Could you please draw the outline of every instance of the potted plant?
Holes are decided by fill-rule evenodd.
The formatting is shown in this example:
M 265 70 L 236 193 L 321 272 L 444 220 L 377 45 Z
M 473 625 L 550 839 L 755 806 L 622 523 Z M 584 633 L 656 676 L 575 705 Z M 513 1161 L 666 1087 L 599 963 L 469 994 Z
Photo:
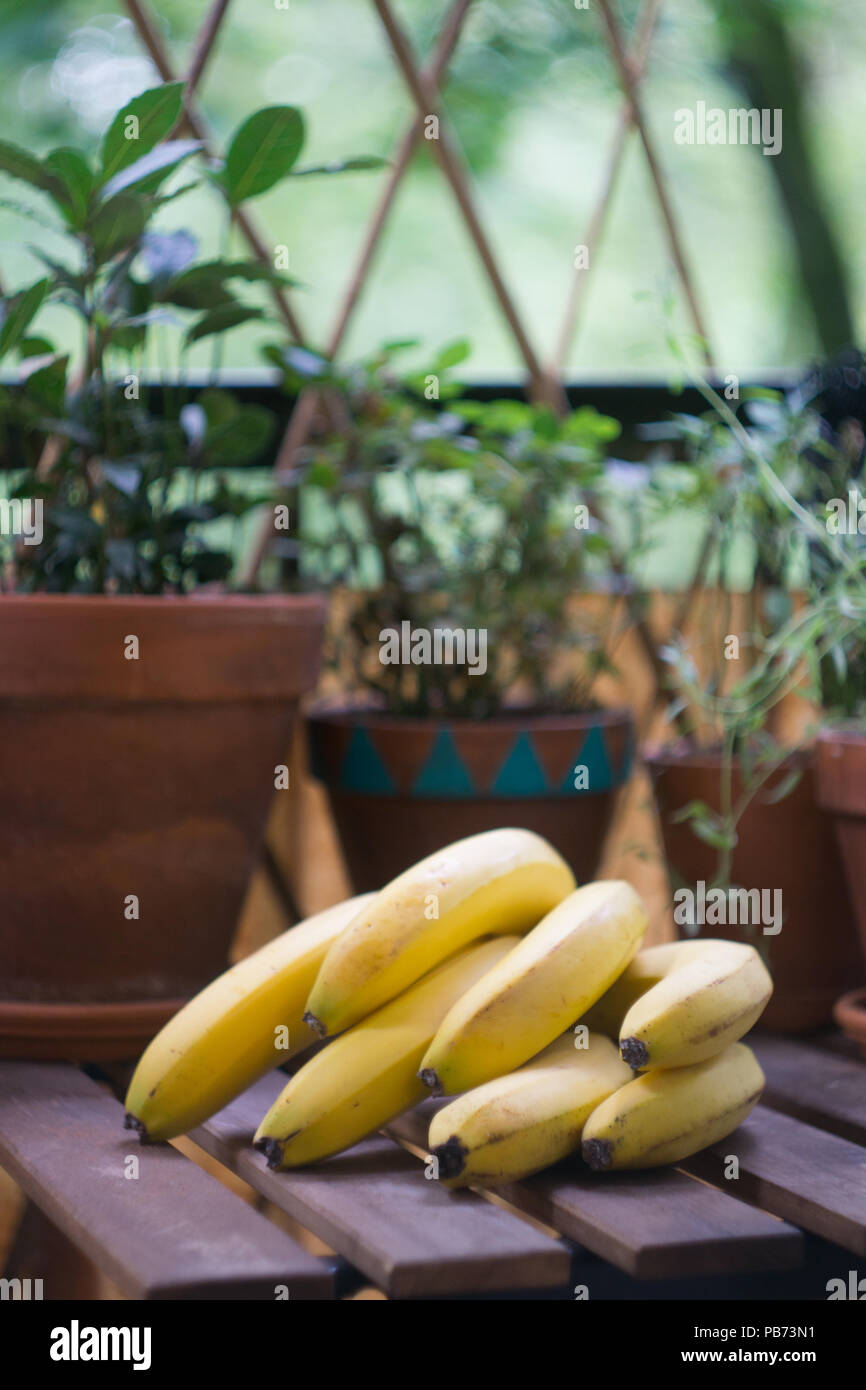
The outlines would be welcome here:
M 847 629 L 821 663 L 818 673 L 825 723 L 819 731 L 816 746 L 816 773 L 819 802 L 832 817 L 857 921 L 863 953 L 866 958 L 866 904 L 863 863 L 866 846 L 866 626 L 856 620 L 864 599 L 863 567 L 866 506 L 863 501 L 864 448 L 863 374 L 864 360 L 861 354 L 848 353 L 841 361 L 818 375 L 815 384 L 826 410 L 835 416 L 840 437 L 846 441 L 848 469 L 825 493 L 818 517 L 828 537 L 816 556 L 816 585 L 840 614 L 849 618 Z M 848 1034 L 866 1048 L 866 988 L 845 991 L 833 1013 Z
M 210 339 L 216 364 L 225 332 L 265 312 L 237 297 L 240 287 L 285 279 L 271 266 L 237 258 L 199 259 L 194 237 L 157 220 L 163 209 L 202 178 L 213 186 L 228 231 L 239 206 L 293 171 L 304 137 L 300 113 L 286 106 L 255 113 L 234 134 L 224 162 L 211 161 L 194 177 L 198 143 L 168 138 L 182 115 L 182 83 L 146 90 L 115 116 L 95 159 L 65 148 L 41 157 L 0 142 L 0 170 L 46 200 L 63 252 L 42 253 L 42 277 L 15 293 L 3 286 L 0 360 L 18 372 L 0 396 L 11 490 L 2 501 L 6 552 L 0 612 L 0 746 L 3 750 L 3 808 L 0 814 L 0 877 L 6 885 L 0 954 L 0 1054 L 91 1058 L 135 1055 L 180 1003 L 222 969 L 275 788 L 280 784 L 299 698 L 317 679 L 325 607 L 318 597 L 225 592 L 232 571 L 233 526 L 249 508 L 267 500 L 223 471 L 261 455 L 275 424 L 269 411 L 239 403 L 213 384 L 194 394 L 179 378 L 150 387 L 144 369 L 153 360 L 159 324 L 170 317 L 182 326 L 181 367 L 189 345 Z M 81 359 L 56 349 L 41 330 L 40 310 L 62 305 L 80 326 Z M 167 193 L 165 179 L 182 165 L 187 178 Z
M 795 745 L 773 729 L 780 706 L 787 695 L 816 695 L 815 673 L 832 665 L 850 622 L 819 586 L 821 538 L 812 511 L 823 489 L 832 489 L 848 467 L 844 446 L 827 433 L 816 413 L 796 402 L 764 395 L 750 405 L 748 423 L 710 392 L 714 413 L 706 418 L 676 421 L 676 433 L 693 443 L 694 491 L 709 508 L 721 569 L 712 623 L 704 630 L 700 654 L 680 635 L 662 653 L 671 665 L 683 737 L 673 744 L 644 750 L 660 814 L 664 846 L 675 892 L 675 920 L 683 933 L 749 939 L 763 954 L 774 976 L 774 995 L 761 1024 L 781 1031 L 804 1032 L 828 1021 L 839 989 L 856 976 L 858 962 L 848 894 L 830 824 L 817 803 L 809 727 Z M 747 632 L 733 632 L 728 566 L 736 535 L 754 535 L 753 580 L 747 605 Z M 712 552 L 705 548 L 702 580 L 706 581 Z M 799 605 L 790 590 L 794 583 L 803 591 Z
M 344 372 L 322 360 L 273 350 L 294 390 L 300 378 L 339 393 L 348 405 L 349 427 L 311 445 L 301 460 L 300 554 L 303 575 L 335 592 L 329 647 L 335 699 L 316 708 L 309 720 L 314 770 L 327 788 L 355 890 L 379 886 L 442 843 L 496 826 L 520 824 L 547 836 L 584 880 L 594 874 L 618 790 L 630 776 L 633 724 L 628 710 L 602 708 L 593 700 L 597 675 L 609 668 L 612 648 L 623 625 L 620 595 L 609 581 L 610 533 L 597 518 L 605 444 L 618 433 L 617 423 L 587 408 L 564 416 L 516 401 L 471 402 L 447 378 L 468 350 L 464 343 L 450 346 L 421 374 L 397 374 L 393 361 L 401 343 Z M 590 613 L 579 597 L 589 587 L 597 591 Z

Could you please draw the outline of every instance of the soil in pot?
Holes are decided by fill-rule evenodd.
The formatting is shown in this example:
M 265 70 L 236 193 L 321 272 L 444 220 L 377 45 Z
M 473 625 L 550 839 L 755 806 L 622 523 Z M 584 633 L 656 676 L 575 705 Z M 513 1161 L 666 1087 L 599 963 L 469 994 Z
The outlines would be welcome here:
M 88 1058 L 131 1058 L 178 1005 L 224 968 L 243 895 L 259 850 L 279 763 L 285 761 L 298 698 L 316 679 L 324 608 L 318 600 L 290 598 L 115 598 L 32 595 L 0 598 L 0 756 L 3 796 L 0 806 L 0 880 L 6 885 L 0 946 L 0 1055 Z
M 607 710 L 560 716 L 510 713 L 485 721 L 397 718 L 370 710 L 317 711 L 309 718 L 312 770 L 325 784 L 355 892 L 377 889 L 417 861 L 450 842 L 482 831 L 512 825 L 531 829 L 547 838 L 570 864 L 580 883 L 594 877 L 620 789 L 631 773 L 634 728 L 628 710 Z
M 781 1032 L 807 1032 L 829 1022 L 837 995 L 861 978 L 862 971 L 851 904 L 841 860 L 830 820 L 816 804 L 814 766 L 809 754 L 795 754 L 766 787 L 770 795 L 795 761 L 803 765 L 803 775 L 788 795 L 774 804 L 756 796 L 739 823 L 732 873 L 733 884 L 746 889 L 780 890 L 782 925 L 777 934 L 765 934 L 763 921 L 755 924 L 698 923 L 698 935 L 748 941 L 761 951 L 774 977 L 774 993 L 759 1026 Z M 667 861 L 677 879 L 697 894 L 698 883 L 711 884 L 717 869 L 717 850 L 700 840 L 687 823 L 676 824 L 672 817 L 691 801 L 698 800 L 719 811 L 721 755 L 670 748 L 646 749 L 645 759 L 652 778 L 659 811 Z M 735 768 L 733 790 L 735 799 L 742 791 L 742 782 Z

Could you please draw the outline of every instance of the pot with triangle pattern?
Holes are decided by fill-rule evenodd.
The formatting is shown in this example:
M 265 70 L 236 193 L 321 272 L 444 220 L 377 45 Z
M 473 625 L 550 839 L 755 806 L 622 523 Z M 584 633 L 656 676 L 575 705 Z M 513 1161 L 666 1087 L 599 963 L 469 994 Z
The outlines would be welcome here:
M 542 834 L 565 857 L 581 883 L 594 877 L 619 790 L 630 777 L 635 730 L 629 710 L 603 709 L 574 714 L 538 715 L 514 709 L 485 721 L 401 717 L 359 708 L 315 711 L 309 718 L 312 772 L 325 784 L 355 892 L 377 888 L 445 843 L 494 828 L 517 824 Z

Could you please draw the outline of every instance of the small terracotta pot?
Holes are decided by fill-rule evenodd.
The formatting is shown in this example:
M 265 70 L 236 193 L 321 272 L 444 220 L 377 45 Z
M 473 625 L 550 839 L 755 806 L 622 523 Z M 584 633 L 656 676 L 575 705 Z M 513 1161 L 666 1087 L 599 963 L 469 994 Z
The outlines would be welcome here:
M 816 746 L 817 795 L 821 806 L 831 814 L 844 865 L 859 929 L 863 952 L 866 959 L 866 731 L 861 728 L 842 727 L 820 731 Z
M 778 935 L 764 935 L 763 926 L 701 925 L 698 935 L 750 941 L 765 956 L 774 980 L 774 993 L 759 1025 L 770 1030 L 797 1033 L 812 1030 L 831 1020 L 833 1004 L 840 992 L 858 981 L 862 975 L 852 911 L 844 871 L 830 820 L 817 805 L 813 764 L 810 754 L 793 754 L 765 788 L 770 794 L 794 764 L 802 765 L 804 773 L 792 791 L 774 805 L 759 793 L 740 820 L 732 873 L 734 885 L 747 889 L 782 890 L 783 925 Z M 710 752 L 655 747 L 645 752 L 659 810 L 666 857 L 671 868 L 693 891 L 699 882 L 711 883 L 717 868 L 717 851 L 699 839 L 688 824 L 675 824 L 672 817 L 692 800 L 701 800 L 717 812 L 720 804 L 721 756 Z M 732 793 L 736 799 L 743 790 L 739 772 L 735 767 Z
M 454 840 L 497 827 L 521 826 L 543 835 L 561 852 L 581 882 L 594 876 L 620 787 L 628 780 L 632 764 L 633 726 L 629 711 L 611 710 L 556 716 L 509 713 L 486 721 L 403 718 L 360 709 L 315 712 L 309 720 L 313 772 L 325 782 L 355 892 L 377 889 L 418 860 Z
M 132 1057 L 181 1003 L 223 968 L 274 790 L 274 768 L 286 759 L 298 698 L 316 681 L 325 607 L 318 599 L 287 597 L 119 598 L 33 595 L 0 598 L 0 883 L 4 884 L 0 946 L 0 1055 L 88 1059 Z

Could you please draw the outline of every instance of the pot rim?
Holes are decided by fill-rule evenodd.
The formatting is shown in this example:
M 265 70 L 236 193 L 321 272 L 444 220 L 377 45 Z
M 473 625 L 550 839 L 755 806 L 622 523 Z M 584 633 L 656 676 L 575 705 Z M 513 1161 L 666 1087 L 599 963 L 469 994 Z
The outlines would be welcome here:
M 92 611 L 105 605 L 117 608 L 140 609 L 144 611 L 161 609 L 179 611 L 219 611 L 227 608 L 237 610 L 249 608 L 254 611 L 272 609 L 283 610 L 289 608 L 301 611 L 308 610 L 311 616 L 319 617 L 326 607 L 325 596 L 320 594 L 220 594 L 193 592 L 188 594 L 128 595 L 49 593 L 41 591 L 27 594 L 15 593 L 0 595 L 0 619 L 4 612 L 19 612 L 35 608 Z
M 633 712 L 626 706 L 603 708 L 597 710 L 560 714 L 535 714 L 530 708 L 507 710 L 486 719 L 461 716 L 436 715 L 426 716 L 401 716 L 375 707 L 348 703 L 331 706 L 318 704 L 307 710 L 305 716 L 307 723 L 348 727 L 362 723 L 373 724 L 382 729 L 394 729 L 402 731 L 427 730 L 432 727 L 449 728 L 473 728 L 479 731 L 496 731 L 519 730 L 530 726 L 537 730 L 567 731 L 584 727 L 630 725 L 634 723 Z
M 703 767 L 720 768 L 723 755 L 721 750 L 680 743 L 645 742 L 640 747 L 640 760 L 649 767 L 656 767 L 660 770 L 682 767 L 694 768 Z M 813 751 L 807 748 L 791 748 L 779 766 L 779 771 L 797 763 L 805 767 L 809 766 L 813 759 Z M 739 755 L 734 756 L 734 765 L 739 764 Z
M 817 734 L 818 743 L 830 744 L 837 742 L 855 744 L 866 744 L 866 723 L 858 720 L 848 720 L 835 724 L 822 725 Z

